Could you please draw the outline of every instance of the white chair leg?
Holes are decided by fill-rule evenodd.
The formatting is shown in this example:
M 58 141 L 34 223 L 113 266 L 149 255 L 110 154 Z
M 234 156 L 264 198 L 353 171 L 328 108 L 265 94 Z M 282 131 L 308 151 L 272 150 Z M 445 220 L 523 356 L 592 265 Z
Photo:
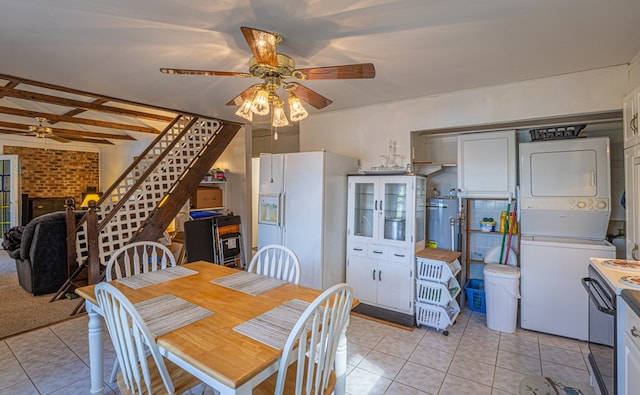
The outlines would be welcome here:
M 119 367 L 117 359 L 116 360 L 112 368 L 112 370 L 111 374 L 109 378 L 109 383 L 113 383 L 116 382 L 117 375 L 119 370 Z

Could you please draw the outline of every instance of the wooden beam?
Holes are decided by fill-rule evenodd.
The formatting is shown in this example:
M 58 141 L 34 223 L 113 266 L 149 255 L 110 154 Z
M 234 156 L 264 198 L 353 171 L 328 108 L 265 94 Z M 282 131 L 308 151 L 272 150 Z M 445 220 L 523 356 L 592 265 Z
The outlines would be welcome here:
M 130 101 L 108 96 L 83 91 L 52 84 L 40 82 L 24 78 L 0 73 L 0 79 L 8 80 L 13 82 L 55 90 L 89 97 L 106 99 L 107 101 L 120 103 L 158 110 L 161 110 L 174 113 L 176 115 L 181 114 L 208 119 L 216 119 L 223 121 L 227 124 L 235 124 L 240 126 L 244 125 L 236 121 L 223 120 L 209 115 L 205 115 L 188 112 L 162 107 Z
M 54 133 L 68 136 L 91 137 L 102 139 L 116 139 L 120 140 L 137 141 L 134 137 L 124 134 L 117 134 L 96 132 L 86 131 L 81 131 L 69 129 L 59 128 L 51 128 Z M 29 131 L 29 126 L 34 126 L 31 125 L 9 122 L 0 121 L 0 127 L 18 129 L 22 130 Z
M 5 107 L 0 107 L 0 113 L 6 114 L 33 118 L 40 117 L 60 122 L 64 122 L 88 125 L 99 127 L 109 128 L 121 130 L 134 131 L 146 133 L 158 134 L 161 132 L 155 128 L 111 122 L 81 118 L 71 117 L 49 113 Z
M 69 111 L 61 115 L 67 116 L 71 116 L 72 117 L 81 113 L 85 112 L 86 110 L 78 108 Z M 92 101 L 92 103 L 97 104 L 103 104 L 107 101 L 103 99 L 96 99 Z M 56 121 L 48 121 L 48 123 L 52 125 L 58 122 Z
M 90 102 L 60 97 L 46 94 L 31 92 L 13 88 L 4 87 L 0 87 L 0 96 L 14 97 L 20 99 L 70 107 L 87 111 L 96 111 L 123 116 L 141 118 L 168 122 L 174 119 L 173 117 L 133 110 L 103 105 L 102 103 Z M 107 99 L 97 99 L 105 101 Z
M 13 88 L 17 86 L 19 83 L 15 81 L 10 81 L 4 86 L 8 88 Z M 0 98 L 4 97 L 4 95 L 2 94 L 0 94 Z

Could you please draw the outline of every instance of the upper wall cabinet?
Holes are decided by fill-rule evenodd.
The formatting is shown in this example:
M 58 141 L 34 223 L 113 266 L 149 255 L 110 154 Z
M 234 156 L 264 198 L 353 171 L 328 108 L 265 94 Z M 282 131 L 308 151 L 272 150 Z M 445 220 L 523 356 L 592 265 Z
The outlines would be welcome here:
M 490 132 L 467 134 L 458 136 L 458 186 L 464 198 L 508 198 L 510 194 L 515 197 L 516 181 L 516 138 L 515 129 L 510 131 Z
M 637 88 L 623 99 L 624 134 L 624 148 L 632 147 L 640 142 L 638 127 L 638 115 L 640 104 L 640 88 Z

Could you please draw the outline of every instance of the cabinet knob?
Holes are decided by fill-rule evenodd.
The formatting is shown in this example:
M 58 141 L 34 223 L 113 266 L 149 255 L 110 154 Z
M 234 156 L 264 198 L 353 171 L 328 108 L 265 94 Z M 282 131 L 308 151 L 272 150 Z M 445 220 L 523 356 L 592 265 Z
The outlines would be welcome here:
M 630 332 L 632 336 L 637 338 L 640 337 L 640 334 L 639 334 L 637 329 L 634 325 L 633 327 L 630 331 Z

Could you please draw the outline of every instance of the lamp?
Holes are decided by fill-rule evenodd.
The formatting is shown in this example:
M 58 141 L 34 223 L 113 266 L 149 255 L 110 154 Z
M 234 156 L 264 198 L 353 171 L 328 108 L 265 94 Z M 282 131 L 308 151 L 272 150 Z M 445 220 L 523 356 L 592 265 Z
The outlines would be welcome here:
M 283 85 L 280 79 L 275 77 L 270 77 L 265 83 L 257 85 L 257 89 L 243 101 L 235 114 L 251 122 L 253 119 L 253 114 L 260 115 L 265 115 L 272 114 L 271 121 L 273 127 L 282 127 L 287 126 L 292 122 L 297 122 L 307 117 L 308 113 L 304 107 L 301 101 L 293 92 L 290 87 L 283 89 L 282 99 L 275 93 Z M 288 92 L 288 97 L 287 101 L 289 109 L 289 118 L 288 120 L 284 109 L 285 97 Z
M 81 208 L 88 208 L 89 206 L 89 202 L 92 200 L 96 202 L 98 202 L 99 201 L 102 194 L 101 192 L 97 192 L 97 188 L 94 186 L 87 186 L 86 191 L 82 193 L 82 199 Z

